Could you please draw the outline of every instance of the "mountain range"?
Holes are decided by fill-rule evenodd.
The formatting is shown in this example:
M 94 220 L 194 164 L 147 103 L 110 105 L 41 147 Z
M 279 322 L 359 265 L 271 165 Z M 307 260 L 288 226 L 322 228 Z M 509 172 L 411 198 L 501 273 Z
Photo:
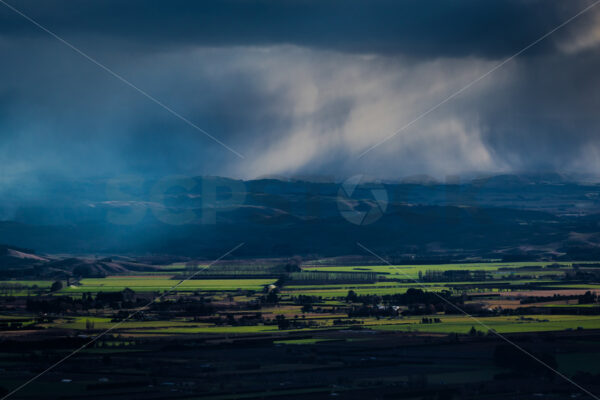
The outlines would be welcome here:
M 135 255 L 175 255 L 206 258 L 217 257 L 241 243 L 246 244 L 235 253 L 240 257 L 276 257 L 287 256 L 320 257 L 365 254 L 356 244 L 360 243 L 381 255 L 401 262 L 408 261 L 488 259 L 591 259 L 600 257 L 600 185 L 594 182 L 577 181 L 557 174 L 539 175 L 503 175 L 474 179 L 463 182 L 450 178 L 444 182 L 414 178 L 401 182 L 378 182 L 361 177 L 347 182 L 267 179 L 245 181 L 216 177 L 176 177 L 161 179 L 124 178 L 117 179 L 64 180 L 55 178 L 41 179 L 3 188 L 0 200 L 0 242 L 49 254 L 61 253 L 108 256 L 112 254 Z M 351 193 L 345 190 L 352 181 Z

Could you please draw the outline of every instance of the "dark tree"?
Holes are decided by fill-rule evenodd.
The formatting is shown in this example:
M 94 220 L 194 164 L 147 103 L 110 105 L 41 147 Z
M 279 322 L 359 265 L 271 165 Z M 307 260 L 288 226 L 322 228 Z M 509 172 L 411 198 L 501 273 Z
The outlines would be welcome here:
M 50 292 L 55 292 L 60 291 L 63 287 L 63 285 L 61 281 L 55 281 L 51 286 L 50 290 L 52 291 Z
M 290 321 L 286 319 L 287 318 L 283 315 L 277 315 L 276 318 L 277 324 L 279 329 L 282 330 L 288 329 L 290 325 Z
M 352 290 L 349 290 L 347 295 L 346 297 L 346 301 L 349 302 L 356 302 L 358 299 L 357 293 Z

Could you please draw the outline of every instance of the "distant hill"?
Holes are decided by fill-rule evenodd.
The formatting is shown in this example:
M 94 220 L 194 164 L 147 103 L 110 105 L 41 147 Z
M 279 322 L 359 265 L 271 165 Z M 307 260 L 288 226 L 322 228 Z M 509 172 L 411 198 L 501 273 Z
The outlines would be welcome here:
M 109 275 L 124 274 L 143 271 L 155 271 L 157 267 L 150 265 L 129 261 L 114 260 L 107 258 L 103 259 L 89 258 L 78 258 L 72 257 L 62 258 L 54 256 L 41 256 L 34 254 L 32 250 L 27 250 L 5 245 L 0 245 L 0 274 L 3 279 L 23 277 L 57 278 L 74 277 L 80 278 L 85 277 L 101 277 Z
M 158 255 L 169 259 L 173 256 L 218 257 L 241 242 L 247 243 L 236 254 L 240 256 L 259 257 L 363 255 L 355 243 L 360 242 L 389 257 L 410 259 L 483 257 L 501 259 L 505 257 L 561 259 L 598 257 L 600 222 L 600 187 L 597 183 L 579 182 L 558 174 L 502 175 L 462 182 L 450 179 L 445 183 L 420 178 L 398 183 L 386 183 L 380 186 L 386 194 L 385 211 L 368 225 L 355 225 L 340 212 L 340 207 L 356 207 L 358 213 L 379 206 L 369 184 L 355 186 L 350 196 L 341 191 L 342 184 L 334 182 L 266 179 L 245 181 L 214 177 L 112 181 L 108 180 L 66 181 L 48 179 L 36 187 L 24 185 L 0 201 L 0 209 L 13 210 L 0 224 L 0 241 L 49 253 Z M 78 267 L 98 274 L 135 268 L 123 260 L 115 261 L 88 260 Z M 33 253 L 13 248 L 9 263 L 19 264 L 18 257 L 35 257 Z M 55 268 L 71 273 L 74 268 L 65 264 Z
M 29 266 L 38 265 L 48 262 L 47 258 L 36 255 L 33 250 L 5 245 L 0 245 L 0 270 L 4 270 Z

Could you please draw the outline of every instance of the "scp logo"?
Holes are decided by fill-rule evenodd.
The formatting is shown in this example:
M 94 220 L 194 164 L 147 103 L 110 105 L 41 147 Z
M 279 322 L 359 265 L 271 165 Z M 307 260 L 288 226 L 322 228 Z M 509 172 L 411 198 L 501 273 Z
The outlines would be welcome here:
M 364 175 L 356 175 L 345 180 L 340 186 L 337 197 L 337 205 L 341 216 L 349 222 L 356 225 L 367 225 L 376 221 L 382 217 L 386 210 L 388 205 L 388 194 L 383 185 L 377 182 L 369 180 Z

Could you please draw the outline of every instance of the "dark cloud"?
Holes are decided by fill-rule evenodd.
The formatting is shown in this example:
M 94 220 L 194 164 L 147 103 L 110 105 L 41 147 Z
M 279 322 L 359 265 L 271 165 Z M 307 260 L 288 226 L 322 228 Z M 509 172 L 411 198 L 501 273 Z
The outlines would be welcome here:
M 360 160 L 358 154 L 384 138 L 591 3 L 583 0 L 431 1 L 237 1 L 201 2 L 165 1 L 14 1 L 15 6 L 246 156 L 243 161 L 0 4 L 0 138 L 0 185 L 22 175 L 54 173 L 71 176 L 114 175 L 215 174 L 249 178 L 269 174 L 318 174 L 344 176 L 361 172 L 390 179 L 415 174 L 447 175 L 474 172 L 561 170 L 600 173 L 600 77 L 600 12 L 591 11 L 492 74 Z
M 588 4 L 589 0 L 515 0 L 493 1 L 469 0 L 424 0 L 418 1 L 376 0 L 325 0 L 257 1 L 235 0 L 206 1 L 90 0 L 83 2 L 63 0 L 13 0 L 15 6 L 55 32 L 68 37 L 77 37 L 84 34 L 109 37 L 128 41 L 142 48 L 152 49 L 158 46 L 183 46 L 187 45 L 216 46 L 278 45 L 287 44 L 354 52 L 394 54 L 400 53 L 418 56 L 474 56 L 497 57 L 510 54 L 536 39 Z M 5 7 L 0 7 L 0 33 L 7 35 L 38 35 L 43 33 Z M 533 50 L 552 49 L 552 39 Z
M 587 172 L 599 172 L 600 116 L 600 76 L 593 72 L 600 67 L 600 55 L 597 51 L 571 55 L 549 56 L 528 60 L 513 75 L 511 81 L 502 86 L 495 96 L 488 98 L 480 107 L 484 127 L 483 139 L 487 148 L 491 149 L 497 158 L 503 160 L 513 168 L 522 170 L 543 169 L 549 170 L 576 169 Z

